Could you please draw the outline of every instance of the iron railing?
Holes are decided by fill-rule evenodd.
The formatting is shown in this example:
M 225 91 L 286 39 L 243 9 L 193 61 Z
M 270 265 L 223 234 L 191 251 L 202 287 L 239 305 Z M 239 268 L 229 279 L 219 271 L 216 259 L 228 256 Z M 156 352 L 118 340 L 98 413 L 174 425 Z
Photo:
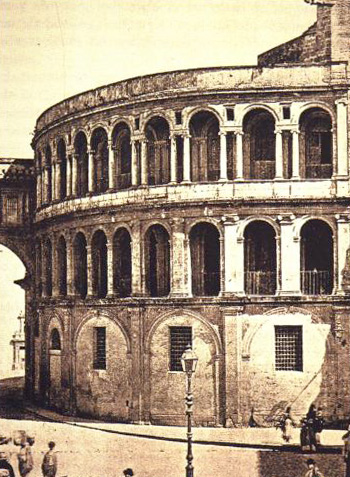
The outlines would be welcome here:
M 274 295 L 276 291 L 276 271 L 266 271 L 260 270 L 258 271 L 249 271 L 245 272 L 245 290 L 247 294 L 254 295 Z
M 310 295 L 321 295 L 330 294 L 332 291 L 332 279 L 331 272 L 327 270 L 319 271 L 321 270 L 302 270 L 301 273 L 301 290 L 303 294 Z

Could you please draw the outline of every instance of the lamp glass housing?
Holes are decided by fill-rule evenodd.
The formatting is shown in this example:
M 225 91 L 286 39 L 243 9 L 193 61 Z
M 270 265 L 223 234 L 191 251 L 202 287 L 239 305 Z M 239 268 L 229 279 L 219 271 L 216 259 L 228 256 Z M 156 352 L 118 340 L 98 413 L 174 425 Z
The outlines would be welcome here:
M 187 374 L 191 374 L 195 372 L 198 360 L 197 356 L 195 354 L 192 349 L 190 345 L 189 345 L 184 352 L 181 357 L 181 363 L 183 371 Z

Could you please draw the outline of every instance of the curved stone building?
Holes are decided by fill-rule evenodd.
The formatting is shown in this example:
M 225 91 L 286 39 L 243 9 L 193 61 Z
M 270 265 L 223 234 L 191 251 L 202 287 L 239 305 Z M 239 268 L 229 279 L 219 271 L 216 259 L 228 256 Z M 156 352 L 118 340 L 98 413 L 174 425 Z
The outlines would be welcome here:
M 26 382 L 35 397 L 48 405 L 69 412 L 111 418 L 122 421 L 179 424 L 184 422 L 184 380 L 179 358 L 189 342 L 200 359 L 194 380 L 194 421 L 198 426 L 246 424 L 254 411 L 254 419 L 264 425 L 273 424 L 279 413 L 289 404 L 297 418 L 306 412 L 312 401 L 323 408 L 327 419 L 343 419 L 350 413 L 349 310 L 350 287 L 349 114 L 350 1 L 317 2 L 317 22 L 300 37 L 259 56 L 258 66 L 194 69 L 133 78 L 77 95 L 48 108 L 37 120 L 34 139 L 36 182 L 36 208 L 33 214 L 33 251 L 35 255 L 35 290 L 31 291 L 27 328 L 30 360 Z

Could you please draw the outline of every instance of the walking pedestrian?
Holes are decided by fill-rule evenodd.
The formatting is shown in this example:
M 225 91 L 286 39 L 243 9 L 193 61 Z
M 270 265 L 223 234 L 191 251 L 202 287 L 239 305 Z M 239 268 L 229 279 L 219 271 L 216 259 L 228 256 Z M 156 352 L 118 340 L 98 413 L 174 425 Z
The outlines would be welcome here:
M 8 455 L 6 452 L 0 452 L 0 477 L 15 477 L 14 471 L 12 466 L 9 462 Z
M 28 443 L 26 439 L 23 439 L 21 443 L 20 448 L 18 455 L 18 459 L 19 471 L 21 477 L 25 477 L 30 473 L 33 468 L 33 459 L 31 451 L 31 447 L 29 443 Z
M 55 477 L 57 472 L 58 465 L 57 464 L 57 456 L 55 452 L 54 451 L 55 446 L 55 442 L 51 441 L 48 444 L 49 450 L 45 453 L 42 464 L 42 471 L 43 477 Z
M 292 429 L 294 425 L 293 421 L 291 417 L 291 407 L 287 407 L 285 412 L 284 412 L 282 417 L 278 425 L 278 427 L 280 427 L 282 431 L 282 437 L 285 442 L 289 443 L 292 438 Z
M 305 477 L 324 477 L 324 476 L 320 471 L 317 466 L 315 461 L 312 459 L 308 459 L 307 462 L 308 470 L 305 475 Z

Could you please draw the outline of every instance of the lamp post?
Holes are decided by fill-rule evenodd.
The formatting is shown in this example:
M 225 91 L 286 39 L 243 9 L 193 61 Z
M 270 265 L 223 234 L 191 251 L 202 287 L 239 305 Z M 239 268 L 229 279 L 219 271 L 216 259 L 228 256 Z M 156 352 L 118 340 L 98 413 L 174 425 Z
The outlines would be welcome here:
M 194 473 L 194 469 L 192 463 L 193 459 L 192 448 L 192 413 L 193 399 L 191 386 L 192 374 L 195 372 L 198 360 L 190 345 L 189 344 L 181 357 L 182 370 L 186 373 L 187 377 L 187 386 L 185 402 L 186 402 L 187 430 L 187 456 L 186 477 L 193 477 Z

